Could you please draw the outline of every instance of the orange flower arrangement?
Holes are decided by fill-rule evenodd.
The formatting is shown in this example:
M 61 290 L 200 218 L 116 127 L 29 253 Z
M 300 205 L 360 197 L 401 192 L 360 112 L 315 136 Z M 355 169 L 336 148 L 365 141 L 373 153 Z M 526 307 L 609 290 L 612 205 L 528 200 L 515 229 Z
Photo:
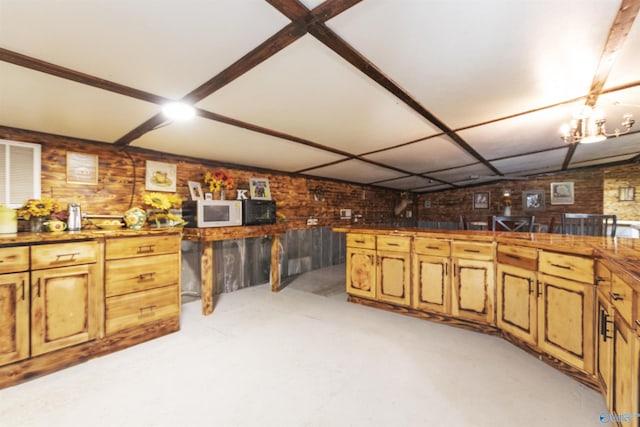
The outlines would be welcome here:
M 234 181 L 224 170 L 219 170 L 214 172 L 207 171 L 204 176 L 204 182 L 208 185 L 211 192 L 216 192 L 225 189 L 229 189 L 234 185 Z

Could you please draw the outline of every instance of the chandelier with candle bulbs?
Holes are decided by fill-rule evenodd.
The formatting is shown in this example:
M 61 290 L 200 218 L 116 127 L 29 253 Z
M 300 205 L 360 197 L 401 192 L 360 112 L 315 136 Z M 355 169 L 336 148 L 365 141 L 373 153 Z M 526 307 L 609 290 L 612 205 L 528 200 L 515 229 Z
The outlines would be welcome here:
M 605 125 L 606 121 L 601 110 L 595 110 L 590 107 L 585 106 L 580 114 L 578 115 L 568 124 L 563 125 L 561 129 L 561 137 L 565 143 L 571 144 L 580 143 L 594 143 L 604 141 L 607 137 L 618 136 L 628 133 L 631 129 L 635 122 L 631 114 L 625 114 L 621 124 L 624 130 L 616 129 L 611 133 L 607 133 Z

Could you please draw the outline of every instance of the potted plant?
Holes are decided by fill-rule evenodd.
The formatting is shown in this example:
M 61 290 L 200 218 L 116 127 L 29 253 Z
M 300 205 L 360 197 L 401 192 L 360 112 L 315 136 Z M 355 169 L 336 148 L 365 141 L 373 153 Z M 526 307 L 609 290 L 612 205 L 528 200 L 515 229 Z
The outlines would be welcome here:
M 29 199 L 18 209 L 17 214 L 25 220 L 29 221 L 30 231 L 33 232 L 39 232 L 43 231 L 43 225 L 46 220 L 61 210 L 61 204 L 52 198 L 44 197 L 40 199 Z
M 204 176 L 204 182 L 208 185 L 210 192 L 215 194 L 219 194 L 219 198 L 223 201 L 226 197 L 225 192 L 231 188 L 234 184 L 233 178 L 226 173 L 226 172 L 222 170 L 218 170 L 213 172 L 207 171 Z
M 182 199 L 175 194 L 168 194 L 156 192 L 152 192 L 144 194 L 143 199 L 145 205 L 151 208 L 147 210 L 147 220 L 151 226 L 159 227 L 164 226 L 172 227 L 175 226 L 181 226 L 186 223 L 180 215 L 179 209 L 182 204 Z

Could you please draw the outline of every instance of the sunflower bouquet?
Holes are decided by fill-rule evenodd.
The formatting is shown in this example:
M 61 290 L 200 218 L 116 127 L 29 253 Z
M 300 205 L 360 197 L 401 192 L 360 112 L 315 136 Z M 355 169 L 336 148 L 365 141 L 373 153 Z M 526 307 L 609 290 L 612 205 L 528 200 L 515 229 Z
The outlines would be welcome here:
M 222 190 L 231 188 L 234 184 L 233 178 L 226 173 L 226 172 L 222 170 L 218 170 L 213 172 L 207 171 L 204 176 L 204 182 L 208 185 L 211 192 L 217 192 Z
M 175 194 L 169 194 L 154 192 L 143 194 L 143 200 L 144 204 L 150 207 L 148 211 L 147 218 L 148 221 L 154 221 L 157 227 L 164 223 L 166 223 L 171 226 L 180 226 L 185 224 L 185 222 L 180 216 L 170 210 L 180 208 L 182 204 L 182 199 Z
M 62 207 L 61 207 L 60 203 L 51 198 L 44 197 L 40 199 L 29 199 L 17 211 L 18 215 L 27 220 L 31 219 L 33 217 L 48 217 L 60 211 Z

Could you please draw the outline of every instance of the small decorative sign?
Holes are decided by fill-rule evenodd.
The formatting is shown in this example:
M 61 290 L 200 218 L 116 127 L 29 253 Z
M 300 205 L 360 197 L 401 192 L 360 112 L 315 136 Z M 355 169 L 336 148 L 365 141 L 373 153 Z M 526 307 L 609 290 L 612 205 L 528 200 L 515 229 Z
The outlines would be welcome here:
M 90 154 L 71 152 L 67 152 L 67 183 L 97 185 L 98 181 L 98 156 Z

